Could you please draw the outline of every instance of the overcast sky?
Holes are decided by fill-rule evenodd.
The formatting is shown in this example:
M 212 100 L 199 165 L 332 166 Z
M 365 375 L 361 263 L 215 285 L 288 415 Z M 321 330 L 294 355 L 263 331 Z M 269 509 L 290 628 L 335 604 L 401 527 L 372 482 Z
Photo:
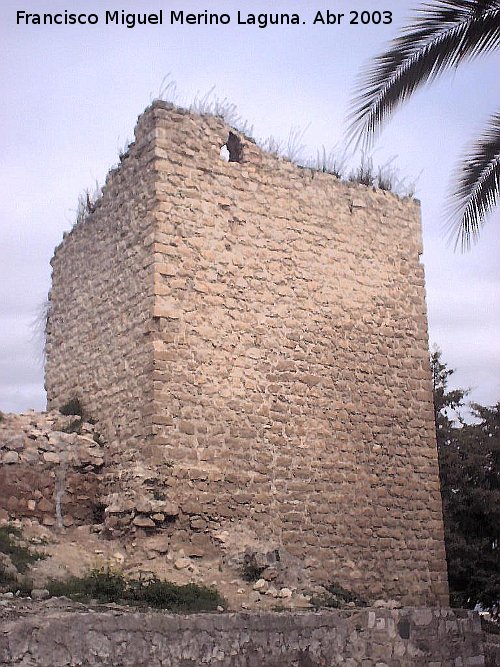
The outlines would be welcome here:
M 418 0 L 358 0 L 274 2 L 167 0 L 106 1 L 86 0 L 2 0 L 0 7 L 1 92 L 0 119 L 3 135 L 0 211 L 0 411 L 18 411 L 45 408 L 40 342 L 33 331 L 33 323 L 50 287 L 50 258 L 64 231 L 71 228 L 79 194 L 98 180 L 102 184 L 108 169 L 117 163 L 119 151 L 132 136 L 137 117 L 157 94 L 166 75 L 177 82 L 178 102 L 187 104 L 215 86 L 217 97 L 232 100 L 258 137 L 287 138 L 291 127 L 304 129 L 303 142 L 312 154 L 322 147 L 341 147 L 354 81 L 368 59 L 380 51 L 406 21 Z M 402 174 L 417 182 L 417 195 L 422 203 L 424 246 L 430 341 L 442 347 L 444 360 L 457 371 L 453 379 L 458 386 L 472 388 L 471 398 L 486 405 L 500 400 L 500 269 L 500 216 L 497 210 L 486 222 L 479 244 L 466 254 L 454 253 L 442 233 L 443 211 L 452 170 L 469 140 L 480 132 L 489 115 L 500 107 L 499 54 L 471 63 L 420 92 L 395 115 L 375 146 L 374 162 L 383 163 L 395 157 Z M 16 10 L 31 12 L 97 12 L 98 25 L 16 25 Z M 164 25 L 128 27 L 104 24 L 106 9 L 133 12 L 164 12 Z M 301 25 L 260 27 L 237 24 L 238 9 L 244 18 L 248 13 L 299 12 Z M 170 25 L 170 11 L 201 12 L 208 8 L 210 12 L 230 14 L 230 25 Z M 393 11 L 391 25 L 349 25 L 352 10 Z M 337 25 L 312 24 L 317 11 L 329 10 L 346 14 Z

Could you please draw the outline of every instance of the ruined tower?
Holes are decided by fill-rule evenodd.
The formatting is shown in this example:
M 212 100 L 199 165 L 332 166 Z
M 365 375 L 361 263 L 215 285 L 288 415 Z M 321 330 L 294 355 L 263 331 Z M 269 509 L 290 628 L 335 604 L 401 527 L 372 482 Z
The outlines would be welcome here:
M 94 211 L 67 235 L 54 254 L 47 350 L 46 385 L 51 409 L 77 397 L 108 438 L 112 492 L 126 495 L 132 471 L 143 466 L 165 481 L 161 498 L 178 506 L 179 515 L 202 517 L 206 531 L 240 523 L 279 542 L 320 579 L 330 579 L 369 597 L 394 597 L 410 604 L 447 604 L 447 581 L 428 350 L 419 203 L 300 167 L 266 152 L 218 118 L 196 115 L 157 101 L 139 119 L 133 144 L 109 177 Z M 230 161 L 221 159 L 220 149 L 226 144 Z M 147 506 L 130 510 L 147 517 Z

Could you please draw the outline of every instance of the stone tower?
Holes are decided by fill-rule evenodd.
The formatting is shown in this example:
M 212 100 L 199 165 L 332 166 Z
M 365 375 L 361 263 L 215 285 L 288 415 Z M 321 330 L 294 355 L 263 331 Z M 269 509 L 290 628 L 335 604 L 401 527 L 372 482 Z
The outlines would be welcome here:
M 96 209 L 67 235 L 54 254 L 47 351 L 46 380 L 49 407 L 56 408 L 77 396 L 109 440 L 110 496 L 131 498 L 134 475 L 149 494 L 149 502 L 118 508 L 165 530 L 163 522 L 147 515 L 156 500 L 174 504 L 177 520 L 194 515 L 202 519 L 205 532 L 240 523 L 280 543 L 320 579 L 330 579 L 369 597 L 392 597 L 409 604 L 447 604 L 447 582 L 429 363 L 419 207 L 415 201 L 299 167 L 262 150 L 219 118 L 196 115 L 157 101 L 139 119 L 133 143 L 117 168 L 111 171 Z M 220 158 L 224 144 L 230 161 Z

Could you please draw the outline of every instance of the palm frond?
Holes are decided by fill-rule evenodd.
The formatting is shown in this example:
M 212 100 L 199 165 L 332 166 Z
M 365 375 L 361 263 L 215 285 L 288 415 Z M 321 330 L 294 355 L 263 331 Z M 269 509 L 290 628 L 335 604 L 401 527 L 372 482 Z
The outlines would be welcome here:
M 360 79 L 354 99 L 348 136 L 351 140 L 364 141 L 366 146 L 373 139 L 386 119 L 399 104 L 404 101 L 420 86 L 436 77 L 447 69 L 455 67 L 466 59 L 472 59 L 500 47 L 500 0 L 436 0 L 431 4 L 427 3 L 417 10 L 412 24 L 403 30 L 401 35 L 391 42 L 389 49 L 374 59 L 366 72 Z
M 484 132 L 473 146 L 471 154 L 465 157 L 456 174 L 457 187 L 451 201 L 449 216 L 451 221 L 450 228 L 452 236 L 456 237 L 455 248 L 459 243 L 463 250 L 469 248 L 472 241 L 476 241 L 485 217 L 495 205 L 499 197 L 500 189 L 500 111 L 492 115 Z

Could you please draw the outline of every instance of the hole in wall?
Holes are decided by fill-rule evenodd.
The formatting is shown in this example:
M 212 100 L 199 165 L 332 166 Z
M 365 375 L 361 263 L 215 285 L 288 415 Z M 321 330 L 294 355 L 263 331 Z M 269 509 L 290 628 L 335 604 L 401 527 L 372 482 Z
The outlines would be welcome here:
M 221 158 L 226 161 L 231 162 L 241 162 L 243 157 L 243 145 L 239 137 L 232 132 L 230 132 L 227 140 L 225 144 L 221 147 L 220 154 Z
M 106 505 L 101 503 L 97 503 L 92 506 L 92 517 L 95 524 L 101 524 L 105 522 L 105 518 L 106 516 L 105 511 Z

